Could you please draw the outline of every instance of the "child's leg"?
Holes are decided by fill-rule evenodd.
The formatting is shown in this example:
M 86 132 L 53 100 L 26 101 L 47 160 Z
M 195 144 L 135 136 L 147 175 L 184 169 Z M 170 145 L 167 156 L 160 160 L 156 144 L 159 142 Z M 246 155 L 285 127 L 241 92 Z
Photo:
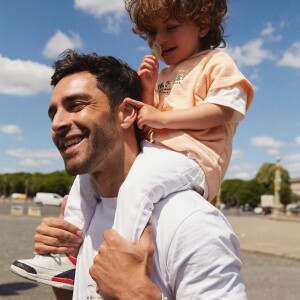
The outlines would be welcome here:
M 192 189 L 197 186 L 198 190 L 203 189 L 203 195 L 207 197 L 207 190 L 204 173 L 196 162 L 185 155 L 164 148 L 160 148 L 152 144 L 145 142 L 142 151 L 138 156 L 133 165 L 125 181 L 121 187 L 119 193 L 115 219 L 113 228 L 120 234 L 129 240 L 134 242 L 138 241 L 151 215 L 155 203 L 161 199 L 174 192 L 186 189 Z M 198 180 L 197 184 L 194 180 Z
M 62 254 L 56 255 L 51 254 L 47 255 L 36 255 L 33 259 L 17 260 L 10 266 L 11 271 L 18 275 L 37 282 L 64 289 L 73 289 L 75 274 L 76 258 L 72 257 L 73 256 L 77 257 L 78 249 L 69 255 Z M 81 175 L 76 177 L 70 192 L 65 210 L 65 219 L 85 232 L 89 224 L 96 207 L 97 203 L 95 195 L 95 189 L 93 188 L 93 184 L 89 175 Z
M 97 204 L 94 185 L 89 174 L 84 174 L 82 175 L 78 175 L 75 179 L 70 191 L 64 214 L 64 219 L 79 228 L 85 233 L 89 225 Z

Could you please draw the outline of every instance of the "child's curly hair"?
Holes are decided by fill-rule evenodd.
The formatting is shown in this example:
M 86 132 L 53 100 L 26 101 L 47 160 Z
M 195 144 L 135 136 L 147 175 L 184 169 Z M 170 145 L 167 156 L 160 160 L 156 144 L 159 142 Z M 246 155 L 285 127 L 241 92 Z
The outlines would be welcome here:
M 221 47 L 225 47 L 226 43 L 224 39 L 224 23 L 227 10 L 227 0 L 125 0 L 125 7 L 131 19 L 135 26 L 133 29 L 134 33 L 138 34 L 143 38 L 147 38 L 149 31 L 151 33 L 152 23 L 157 17 L 167 19 L 171 17 L 180 22 L 184 22 L 187 18 L 202 29 L 209 25 L 210 30 L 203 40 L 206 49 Z

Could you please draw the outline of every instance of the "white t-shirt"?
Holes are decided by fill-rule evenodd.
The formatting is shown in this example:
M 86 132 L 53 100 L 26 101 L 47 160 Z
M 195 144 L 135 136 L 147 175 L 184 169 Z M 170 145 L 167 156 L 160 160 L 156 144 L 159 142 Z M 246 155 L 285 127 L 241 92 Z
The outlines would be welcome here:
M 189 300 L 194 299 L 228 299 L 233 300 L 246 299 L 244 283 L 240 272 L 241 262 L 239 258 L 240 250 L 239 241 L 222 213 L 194 191 L 189 190 L 172 194 L 156 204 L 152 215 L 153 233 L 153 238 L 155 250 L 155 261 L 151 279 L 169 299 Z M 78 257 L 73 299 L 79 300 L 88 299 L 89 286 L 96 285 L 89 275 L 89 269 L 101 243 L 103 231 L 112 227 L 116 205 L 116 198 L 111 199 L 103 199 L 97 206 L 86 235 Z

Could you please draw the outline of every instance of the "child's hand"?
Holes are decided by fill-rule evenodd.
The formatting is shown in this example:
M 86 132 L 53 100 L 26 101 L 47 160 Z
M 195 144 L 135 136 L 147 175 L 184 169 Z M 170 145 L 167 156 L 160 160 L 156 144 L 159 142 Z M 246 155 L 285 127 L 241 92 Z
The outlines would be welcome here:
M 158 74 L 159 64 L 157 59 L 152 55 L 146 55 L 143 59 L 143 60 L 138 70 L 138 74 L 140 78 L 141 85 L 143 92 L 151 92 L 153 91 L 158 78 Z
M 138 109 L 137 122 L 138 127 L 142 130 L 143 126 L 147 126 L 153 128 L 164 128 L 163 122 L 164 120 L 164 113 L 152 106 L 139 101 L 134 100 L 130 98 L 126 98 L 124 101 Z

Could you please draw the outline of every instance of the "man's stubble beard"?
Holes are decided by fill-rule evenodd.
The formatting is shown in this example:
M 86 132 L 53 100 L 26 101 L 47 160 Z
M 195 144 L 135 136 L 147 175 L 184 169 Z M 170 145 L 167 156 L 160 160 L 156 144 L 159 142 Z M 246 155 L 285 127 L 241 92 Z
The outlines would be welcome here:
M 92 141 L 91 147 L 90 143 L 84 154 L 84 159 L 78 163 L 68 165 L 68 160 L 64 160 L 66 172 L 70 175 L 74 176 L 77 175 L 90 173 L 98 164 L 106 158 L 108 152 L 114 148 L 116 143 L 119 136 L 115 123 L 110 123 L 112 122 L 107 121 L 109 125 L 104 128 L 100 125 L 95 125 L 93 131 L 93 136 L 89 135 L 89 140 L 91 137 Z

